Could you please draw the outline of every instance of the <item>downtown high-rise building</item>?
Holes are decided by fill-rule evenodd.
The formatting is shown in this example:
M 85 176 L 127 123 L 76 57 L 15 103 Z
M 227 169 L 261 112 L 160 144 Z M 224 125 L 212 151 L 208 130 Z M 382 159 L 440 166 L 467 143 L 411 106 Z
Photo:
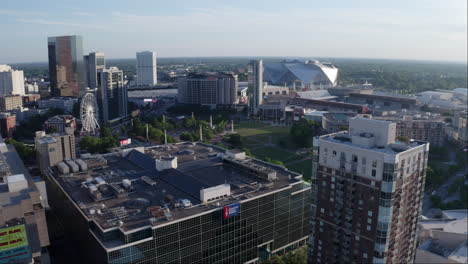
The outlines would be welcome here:
M 422 206 L 429 148 L 429 143 L 415 140 L 405 143 L 395 141 L 397 125 L 392 122 L 353 117 L 350 121 L 349 131 L 343 131 L 314 138 L 313 158 L 311 236 L 310 234 L 308 263 L 410 263 L 414 261 L 417 242 L 417 228 Z
M 145 51 L 136 53 L 137 65 L 137 86 L 153 86 L 157 84 L 157 71 L 156 56 L 156 52 L 150 51 Z
M 99 81 L 101 84 L 100 88 L 98 88 L 97 93 L 99 112 L 103 122 L 107 122 L 127 116 L 128 103 L 127 90 L 123 80 L 123 71 L 118 69 L 117 67 L 110 67 L 109 69 L 105 69 L 100 71 L 100 76 Z
M 217 105 L 231 105 L 235 103 L 237 98 L 238 76 L 232 73 L 226 72 L 222 72 L 220 73 L 191 73 L 186 76 L 178 78 L 178 102 L 188 104 Z
M 257 114 L 259 109 L 259 106 L 262 104 L 263 100 L 263 61 L 264 60 L 261 59 L 257 60 L 251 60 L 249 64 L 249 81 L 251 85 L 253 93 L 253 99 L 251 107 L 252 109 L 253 114 Z
M 88 55 L 84 55 L 84 62 L 86 73 L 86 84 L 89 88 L 94 89 L 100 86 L 100 83 L 98 83 L 98 73 L 106 68 L 105 59 L 104 53 L 100 52 L 93 52 Z
M 6 65 L 0 65 L 0 95 L 25 95 L 24 78 L 24 74 L 22 70 L 13 70 L 10 66 Z
M 52 96 L 62 96 L 79 97 L 86 91 L 85 74 L 85 69 L 83 59 L 83 42 L 81 36 L 74 35 L 72 36 L 67 36 L 49 37 L 48 40 L 49 75 Z

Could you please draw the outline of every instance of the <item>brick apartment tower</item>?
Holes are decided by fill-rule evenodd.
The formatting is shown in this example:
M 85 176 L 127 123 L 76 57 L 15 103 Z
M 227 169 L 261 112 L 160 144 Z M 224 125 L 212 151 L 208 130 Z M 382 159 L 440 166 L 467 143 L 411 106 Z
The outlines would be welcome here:
M 396 132 L 396 123 L 360 118 L 352 118 L 350 122 L 349 132 L 343 131 L 314 138 L 314 150 L 312 184 L 312 201 L 311 234 L 309 238 L 308 263 L 414 263 L 416 245 L 416 231 L 422 205 L 429 147 L 429 142 L 413 141 L 407 143 L 395 142 Z
M 16 128 L 16 116 L 8 113 L 1 113 L 0 116 L 0 133 L 2 138 L 11 139 L 12 139 L 14 134 L 13 134 Z

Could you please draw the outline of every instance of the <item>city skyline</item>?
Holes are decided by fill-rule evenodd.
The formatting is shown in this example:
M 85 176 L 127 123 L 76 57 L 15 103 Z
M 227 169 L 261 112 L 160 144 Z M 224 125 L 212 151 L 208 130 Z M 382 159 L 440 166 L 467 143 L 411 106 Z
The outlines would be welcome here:
M 6 44 L 14 41 L 15 45 L 7 45 L 0 53 L 0 59 L 3 63 L 36 62 L 47 61 L 47 48 L 43 43 L 48 36 L 81 35 L 84 39 L 84 53 L 103 50 L 108 58 L 132 58 L 136 52 L 143 50 L 157 51 L 159 57 L 196 57 L 213 56 L 217 57 L 234 56 L 268 57 L 272 56 L 315 57 L 377 58 L 467 62 L 466 16 L 467 2 L 462 0 L 445 1 L 423 0 L 406 3 L 400 0 L 389 3 L 376 3 L 366 0 L 350 3 L 338 0 L 331 3 L 314 3 L 302 2 L 287 6 L 277 3 L 258 1 L 253 3 L 241 1 L 234 6 L 218 5 L 212 1 L 190 3 L 184 2 L 176 6 L 160 2 L 151 2 L 138 6 L 122 1 L 114 1 L 111 9 L 106 3 L 88 3 L 93 9 L 80 8 L 72 3 L 68 5 L 57 5 L 55 1 L 51 0 L 39 3 L 23 1 L 5 4 L 0 8 L 1 20 L 7 26 L 5 32 L 0 38 Z

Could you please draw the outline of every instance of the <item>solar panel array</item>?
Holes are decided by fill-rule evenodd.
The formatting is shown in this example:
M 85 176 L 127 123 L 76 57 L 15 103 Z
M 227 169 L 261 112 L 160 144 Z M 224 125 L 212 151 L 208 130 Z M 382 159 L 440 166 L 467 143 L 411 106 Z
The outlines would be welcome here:
M 146 155 L 136 150 L 133 150 L 125 157 L 129 160 L 134 163 L 138 166 L 146 170 L 156 170 L 155 160 L 149 156 Z
M 200 198 L 200 190 L 203 188 L 208 188 L 209 186 L 197 180 L 196 178 L 174 169 L 170 169 L 160 174 L 159 178 L 168 183 L 186 193 L 190 195 L 199 200 Z

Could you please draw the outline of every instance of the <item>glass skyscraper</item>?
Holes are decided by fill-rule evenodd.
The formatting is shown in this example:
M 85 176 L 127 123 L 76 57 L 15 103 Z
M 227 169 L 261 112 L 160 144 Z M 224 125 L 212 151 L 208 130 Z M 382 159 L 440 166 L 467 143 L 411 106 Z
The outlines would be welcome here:
M 82 37 L 74 35 L 70 36 L 48 37 L 49 74 L 52 96 L 62 96 L 79 97 L 85 92 L 85 75 L 83 59 L 83 50 Z

